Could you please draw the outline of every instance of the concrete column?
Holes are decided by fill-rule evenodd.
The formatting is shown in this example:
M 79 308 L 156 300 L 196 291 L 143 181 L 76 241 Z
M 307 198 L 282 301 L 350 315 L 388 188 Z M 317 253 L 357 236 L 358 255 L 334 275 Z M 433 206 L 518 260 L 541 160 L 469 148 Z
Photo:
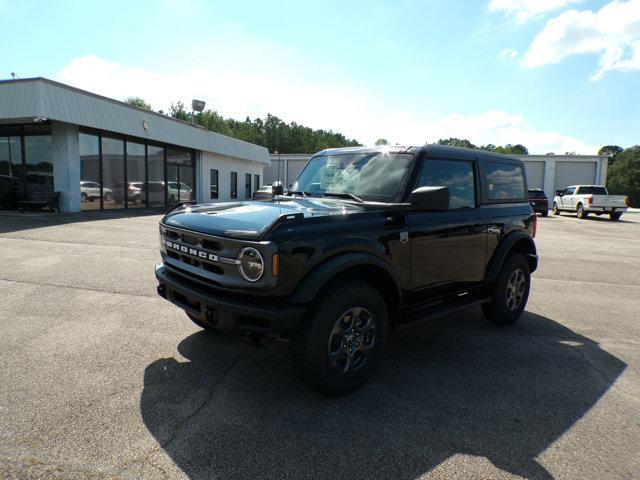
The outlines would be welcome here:
M 549 156 L 545 159 L 544 176 L 544 184 L 543 188 L 550 200 L 550 204 L 555 194 L 555 182 L 556 160 L 553 156 Z
M 606 186 L 607 173 L 608 165 L 608 157 L 604 156 L 601 156 L 598 162 L 598 166 L 597 179 L 596 181 L 598 184 Z
M 78 212 L 81 210 L 80 191 L 80 169 L 79 146 L 79 130 L 77 125 L 58 122 L 52 122 L 51 130 L 52 136 L 52 146 L 54 189 L 61 192 L 60 197 L 60 212 Z

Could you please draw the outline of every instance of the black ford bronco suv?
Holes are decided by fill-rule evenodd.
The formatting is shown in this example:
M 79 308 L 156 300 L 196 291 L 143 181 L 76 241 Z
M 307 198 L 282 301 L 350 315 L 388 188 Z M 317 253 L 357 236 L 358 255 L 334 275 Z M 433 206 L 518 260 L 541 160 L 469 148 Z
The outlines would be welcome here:
M 252 337 L 275 336 L 290 340 L 291 362 L 304 381 L 325 393 L 336 394 L 355 389 L 371 376 L 381 359 L 390 329 L 479 305 L 486 319 L 497 325 L 510 325 L 521 316 L 529 295 L 530 275 L 538 266 L 535 243 L 536 217 L 528 201 L 525 171 L 521 160 L 484 151 L 429 145 L 417 147 L 353 148 L 324 150 L 313 156 L 285 195 L 275 183 L 271 202 L 246 201 L 178 207 L 163 218 L 160 225 L 161 264 L 156 267 L 159 294 L 182 309 L 201 328 Z

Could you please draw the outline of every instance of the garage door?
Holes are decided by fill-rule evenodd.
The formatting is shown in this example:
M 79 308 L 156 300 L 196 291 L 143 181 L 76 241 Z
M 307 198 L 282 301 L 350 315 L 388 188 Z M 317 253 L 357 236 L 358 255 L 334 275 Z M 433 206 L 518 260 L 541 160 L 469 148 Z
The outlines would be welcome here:
M 545 162 L 541 161 L 524 161 L 526 173 L 528 188 L 533 189 L 542 189 L 544 185 L 544 172 Z
M 594 184 L 596 181 L 596 172 L 597 162 L 559 162 L 556 163 L 555 186 L 555 190 L 562 189 L 569 185 L 584 184 Z

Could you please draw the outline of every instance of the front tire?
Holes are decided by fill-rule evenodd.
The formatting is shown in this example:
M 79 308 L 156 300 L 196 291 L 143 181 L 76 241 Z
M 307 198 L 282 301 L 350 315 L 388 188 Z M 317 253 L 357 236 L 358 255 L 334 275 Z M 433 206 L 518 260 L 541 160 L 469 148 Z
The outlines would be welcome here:
M 358 281 L 350 281 L 344 284 L 334 283 L 320 298 L 315 300 L 293 337 L 290 346 L 290 354 L 293 367 L 306 384 L 326 394 L 333 395 L 341 394 L 354 390 L 369 379 L 380 362 L 388 338 L 388 315 L 386 305 L 378 290 L 366 283 Z
M 508 257 L 505 262 L 491 294 L 491 298 L 490 302 L 482 305 L 482 311 L 486 319 L 496 325 L 504 326 L 513 324 L 519 319 L 523 312 L 528 299 L 530 288 L 530 270 L 529 265 L 524 255 L 516 253 Z
M 545 211 L 541 212 L 541 214 L 543 217 L 547 217 L 549 212 L 547 211 L 549 210 L 543 210 Z
M 553 214 L 556 215 L 560 215 L 560 211 L 556 202 L 554 202 L 553 205 L 552 210 L 553 208 Z
M 577 217 L 580 219 L 586 219 L 588 214 L 588 213 L 584 208 L 582 204 L 579 204 L 577 208 Z
M 617 221 L 621 219 L 622 213 L 611 213 L 610 216 L 610 220 L 613 221 Z

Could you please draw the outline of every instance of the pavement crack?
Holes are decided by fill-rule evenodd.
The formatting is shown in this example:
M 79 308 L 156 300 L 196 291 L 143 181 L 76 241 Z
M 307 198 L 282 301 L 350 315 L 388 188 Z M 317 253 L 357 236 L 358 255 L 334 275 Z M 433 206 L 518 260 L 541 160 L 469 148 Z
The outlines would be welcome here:
M 211 385 L 208 396 L 200 406 L 178 423 L 174 429 L 173 433 L 169 439 L 159 445 L 163 448 L 165 448 L 177 438 L 188 421 L 195 417 L 211 402 L 212 402 L 215 396 L 215 390 L 226 378 L 231 372 L 239 361 L 246 355 L 250 348 L 249 346 L 245 346 L 244 350 L 234 358 L 223 372 L 220 378 Z

